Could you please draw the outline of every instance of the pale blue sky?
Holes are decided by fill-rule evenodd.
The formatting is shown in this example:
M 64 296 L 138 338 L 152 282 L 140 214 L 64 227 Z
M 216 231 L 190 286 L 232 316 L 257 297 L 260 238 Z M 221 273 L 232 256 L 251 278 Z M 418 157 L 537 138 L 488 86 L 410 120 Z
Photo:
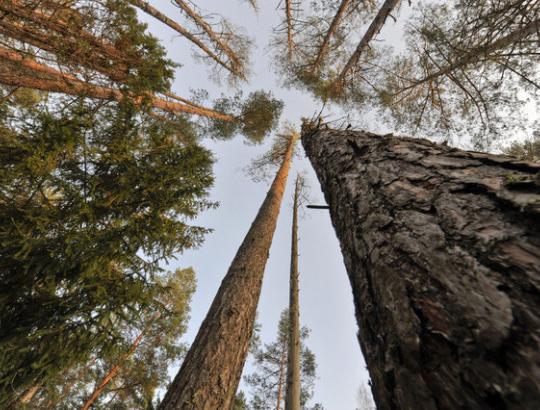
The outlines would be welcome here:
M 355 321 L 351 290 L 336 237 L 327 211 L 306 211 L 299 228 L 301 322 L 313 330 L 307 344 L 317 356 L 318 372 L 313 403 L 321 402 L 327 410 L 351 410 L 356 408 L 357 387 L 368 382 L 369 378 L 356 336 L 357 326 Z M 218 209 L 206 212 L 196 221 L 200 224 L 214 229 L 200 249 L 187 252 L 171 264 L 171 268 L 193 266 L 197 274 L 198 288 L 193 300 L 189 329 L 183 340 L 189 343 L 193 340 L 235 253 L 256 214 L 268 187 L 267 183 L 254 183 L 242 171 L 252 159 L 268 149 L 271 140 L 260 146 L 246 145 L 241 136 L 226 142 L 206 141 L 206 145 L 214 151 L 217 161 L 215 167 L 216 182 L 210 198 L 221 203 Z M 258 16 L 241 0 L 201 0 L 196 3 L 204 10 L 221 14 L 243 28 L 255 42 L 252 54 L 252 74 L 249 85 L 240 87 L 246 92 L 258 89 L 270 90 L 285 103 L 282 119 L 298 126 L 302 116 L 310 117 L 320 111 L 320 105 L 314 102 L 306 93 L 281 87 L 271 67 L 271 56 L 268 52 L 268 40 L 280 17 L 276 1 L 261 1 Z M 302 158 L 294 160 L 266 271 L 259 307 L 259 320 L 262 324 L 262 340 L 269 343 L 275 336 L 280 313 L 288 305 L 288 281 L 290 257 L 291 187 L 297 171 L 306 171 L 311 189 L 312 203 L 324 203 L 319 183 L 300 147 Z M 162 39 L 171 59 L 183 65 L 177 72 L 173 90 L 186 97 L 191 89 L 205 88 L 214 98 L 223 92 L 233 94 L 230 90 L 209 80 L 207 66 L 193 60 L 188 42 L 160 23 L 142 14 L 142 19 L 148 22 L 152 33 Z M 171 17 L 181 21 L 180 11 L 167 1 L 150 2 Z

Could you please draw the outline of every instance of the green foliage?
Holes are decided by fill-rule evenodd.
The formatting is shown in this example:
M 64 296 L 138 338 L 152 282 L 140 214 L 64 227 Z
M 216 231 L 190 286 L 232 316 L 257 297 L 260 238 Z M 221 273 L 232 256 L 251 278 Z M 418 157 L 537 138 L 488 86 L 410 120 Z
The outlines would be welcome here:
M 289 326 L 289 312 L 286 308 L 281 314 L 276 340 L 269 344 L 259 345 L 261 344 L 252 345 L 251 351 L 257 371 L 245 377 L 245 383 L 251 387 L 251 395 L 250 408 L 254 410 L 269 410 L 277 408 L 278 389 L 281 385 L 282 397 L 281 409 L 283 408 L 285 396 L 287 357 Z M 316 375 L 316 362 L 314 353 L 305 346 L 304 342 L 308 338 L 310 331 L 306 326 L 300 330 L 301 350 L 301 403 L 303 408 L 307 408 L 306 404 L 313 395 L 314 382 Z
M 505 154 L 517 157 L 517 158 L 528 161 L 540 161 L 540 131 L 535 133 L 532 139 L 521 142 L 513 142 L 510 146 L 503 150 Z
M 158 298 L 166 286 L 157 279 L 160 262 L 183 250 L 200 244 L 207 229 L 188 224 L 199 212 L 213 205 L 204 199 L 212 182 L 212 157 L 208 151 L 194 144 L 181 143 L 176 126 L 167 121 L 158 120 L 128 104 L 95 104 L 85 101 L 45 100 L 41 105 L 28 107 L 4 104 L 0 109 L 0 278 L 2 285 L 0 297 L 0 402 L 5 401 L 13 390 L 18 391 L 32 384 L 50 380 L 66 369 L 89 361 L 92 356 L 109 357 L 123 350 L 123 329 L 139 320 L 144 311 L 165 311 Z
M 215 101 L 213 109 L 220 112 L 233 113 L 238 120 L 234 122 L 229 122 L 217 120 L 210 120 L 208 126 L 208 131 L 211 136 L 218 139 L 230 139 L 237 133 L 241 133 L 251 142 L 256 144 L 260 143 L 277 127 L 283 106 L 283 102 L 274 98 L 270 92 L 258 91 L 252 93 L 243 101 L 241 92 L 231 98 L 227 97 L 223 97 Z
M 233 405 L 232 410 L 247 410 L 249 409 L 247 399 L 243 391 L 240 391 L 236 394 L 235 399 Z
M 122 339 L 118 341 L 115 351 L 105 356 L 92 356 L 88 362 L 72 367 L 40 389 L 32 404 L 38 407 L 47 403 L 53 403 L 55 408 L 78 408 L 89 397 L 95 387 L 110 370 L 113 365 L 120 364 L 122 369 L 112 380 L 94 404 L 94 408 L 111 408 L 119 410 L 155 408 L 155 394 L 159 388 L 165 388 L 169 382 L 167 370 L 170 365 L 184 356 L 188 348 L 178 340 L 186 332 L 189 310 L 189 304 L 196 287 L 195 273 L 190 267 L 162 276 L 156 279 L 163 286 L 156 296 L 156 303 L 162 304 L 164 308 L 160 315 L 156 316 L 156 311 L 147 311 L 133 324 L 119 322 Z M 126 360 L 125 355 L 130 349 L 134 339 L 144 330 L 142 341 L 131 356 Z

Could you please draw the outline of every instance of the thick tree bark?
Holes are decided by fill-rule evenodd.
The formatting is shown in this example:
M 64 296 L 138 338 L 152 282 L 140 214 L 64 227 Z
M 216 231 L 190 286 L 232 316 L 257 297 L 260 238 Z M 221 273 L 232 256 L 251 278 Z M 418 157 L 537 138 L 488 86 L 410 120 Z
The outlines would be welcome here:
M 338 91 L 342 90 L 347 76 L 360 59 L 360 57 L 368 47 L 373 38 L 380 32 L 384 25 L 388 16 L 399 3 L 402 0 L 386 0 L 379 10 L 377 14 L 361 39 L 356 49 L 343 68 L 334 82 L 334 88 Z
M 183 409 L 201 410 L 206 409 L 229 409 L 232 405 L 249 347 L 265 268 L 269 253 L 289 170 L 296 137 L 291 136 L 283 161 L 262 205 L 244 240 L 237 252 L 191 347 L 178 373 L 159 407 L 160 410 Z
M 330 209 L 331 218 L 340 243 L 353 292 L 360 342 L 372 380 L 374 397 L 379 409 L 534 409 L 540 401 L 540 164 L 521 162 L 509 157 L 462 151 L 422 140 L 349 131 L 310 130 L 306 126 L 302 139 L 307 154 L 317 174 Z
M 289 301 L 289 320 L 287 377 L 285 410 L 300 410 L 300 398 L 301 394 L 300 385 L 300 330 L 299 307 L 299 282 L 298 259 L 298 216 L 299 198 L 301 186 L 300 177 L 297 176 L 295 187 L 293 206 L 293 215 L 291 239 L 291 255 L 290 278 Z

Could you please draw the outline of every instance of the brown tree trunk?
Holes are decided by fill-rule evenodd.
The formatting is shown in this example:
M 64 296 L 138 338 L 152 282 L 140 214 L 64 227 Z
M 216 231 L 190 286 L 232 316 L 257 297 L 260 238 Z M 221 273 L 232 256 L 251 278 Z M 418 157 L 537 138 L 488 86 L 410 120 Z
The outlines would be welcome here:
M 41 386 L 40 384 L 37 384 L 27 389 L 21 397 L 19 401 L 23 404 L 28 404 L 39 390 Z
M 492 43 L 470 50 L 454 62 L 446 66 L 441 68 L 436 72 L 418 80 L 413 81 L 413 84 L 400 91 L 401 92 L 414 88 L 422 84 L 432 81 L 436 78 L 450 74 L 456 70 L 483 59 L 498 51 L 503 50 L 528 38 L 540 32 L 540 19 L 531 21 L 513 32 L 505 36 L 500 38 Z M 494 59 L 497 57 L 495 54 Z
M 188 30 L 175 21 L 171 19 L 152 6 L 145 0 L 129 0 L 129 2 L 145 12 L 168 26 L 193 43 L 203 51 L 207 55 L 218 64 L 230 71 L 234 73 L 234 71 L 228 64 L 224 62 L 200 40 Z
M 300 410 L 300 331 L 299 308 L 299 282 L 298 259 L 298 216 L 299 198 L 301 186 L 300 176 L 297 176 L 295 188 L 293 207 L 293 215 L 291 239 L 291 256 L 289 302 L 289 320 L 287 378 L 287 382 L 285 406 L 285 410 Z
M 278 382 L 277 400 L 276 403 L 276 410 L 280 410 L 281 408 L 281 404 L 283 392 L 283 388 L 285 375 L 285 361 L 287 359 L 283 356 L 285 356 L 287 351 L 285 345 L 282 350 L 282 353 L 280 359 L 280 364 Z
M 77 96 L 81 95 L 86 97 L 105 100 L 122 101 L 127 98 L 131 98 L 136 102 L 142 98 L 138 96 L 129 96 L 116 89 L 83 82 L 68 74 L 63 73 L 47 65 L 41 64 L 18 53 L 0 47 L 0 56 L 14 65 L 12 67 L 0 65 L 0 83 L 11 86 L 22 87 Z M 192 104 L 180 104 L 149 95 L 151 106 L 169 112 L 176 113 L 180 112 L 202 116 L 228 122 L 237 121 L 233 116 L 221 113 Z M 19 66 L 24 70 L 18 70 Z M 41 77 L 38 75 L 46 75 Z
M 286 21 L 287 27 L 287 53 L 289 62 L 292 58 L 294 45 L 293 36 L 292 8 L 291 1 L 293 0 L 285 0 Z
M 371 376 L 373 393 L 379 409 L 534 409 L 540 401 L 540 164 L 521 162 L 510 157 L 463 151 L 417 139 L 380 136 L 364 132 L 310 129 L 306 126 L 302 138 L 305 150 L 317 174 L 330 209 L 330 215 L 339 240 L 352 287 L 361 347 Z
M 122 362 L 115 365 L 105 376 L 100 383 L 93 392 L 89 399 L 87 400 L 81 408 L 81 410 L 88 410 L 92 405 L 95 401 L 101 394 L 111 380 L 115 377 L 125 361 L 133 354 L 140 343 L 143 337 L 146 330 L 145 328 L 136 338 L 127 354 L 124 357 Z
M 158 409 L 162 410 L 181 409 L 201 410 L 206 409 L 219 409 L 228 410 L 232 405 L 251 340 L 257 305 L 259 299 L 264 271 L 273 237 L 296 139 L 292 135 L 284 159 L 261 207 L 224 278 L 207 315 L 178 373 Z
M 342 70 L 334 82 L 334 87 L 336 91 L 340 92 L 345 84 L 345 79 L 359 60 L 364 51 L 368 48 L 369 44 L 374 37 L 380 32 L 384 25 L 388 16 L 401 0 L 386 0 L 371 23 L 358 45 L 355 51 L 351 56 Z
M 223 37 L 213 30 L 212 26 L 205 21 L 192 7 L 188 6 L 187 2 L 183 0 L 174 0 L 174 3 L 178 5 L 194 22 L 195 24 L 201 28 L 216 45 L 221 50 L 225 53 L 230 60 L 233 72 L 241 78 L 245 78 L 244 69 L 240 60 L 236 52 L 232 49 Z
M 331 39 L 334 35 L 341 22 L 344 15 L 351 1 L 352 0 L 342 0 L 337 11 L 323 40 L 318 50 L 316 58 L 310 70 L 315 74 L 317 74 L 323 61 L 327 54 Z

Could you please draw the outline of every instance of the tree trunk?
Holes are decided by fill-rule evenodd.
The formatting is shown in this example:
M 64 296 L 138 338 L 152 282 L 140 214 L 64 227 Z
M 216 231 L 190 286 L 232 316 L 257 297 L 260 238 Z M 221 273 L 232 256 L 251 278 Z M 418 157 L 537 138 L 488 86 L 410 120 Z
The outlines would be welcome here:
M 198 47 L 215 62 L 230 71 L 234 73 L 234 71 L 228 64 L 224 62 L 199 39 L 188 30 L 175 21 L 171 19 L 152 6 L 145 0 L 129 0 L 130 3 L 165 24 L 190 41 Z
M 19 53 L 0 47 L 0 56 L 14 65 L 14 67 L 7 67 L 0 63 L 0 83 L 11 86 L 22 87 L 77 96 L 81 95 L 85 97 L 122 102 L 126 98 L 131 98 L 137 103 L 141 96 L 129 96 L 114 88 L 105 87 L 81 81 L 69 74 L 65 74 L 53 68 L 30 59 Z M 152 95 L 148 95 L 152 106 L 167 112 L 176 113 L 180 112 L 197 115 L 218 120 L 232 122 L 236 120 L 233 116 L 221 113 L 192 104 L 182 104 L 162 99 Z M 47 75 L 42 78 L 38 75 Z
M 326 34 L 318 50 L 316 58 L 311 68 L 312 74 L 317 74 L 323 61 L 327 54 L 330 43 L 331 38 L 333 37 L 339 26 L 351 1 L 352 0 L 342 0 Z
M 21 396 L 20 401 L 23 404 L 28 404 L 39 390 L 41 386 L 40 384 L 36 384 L 25 391 L 23 395 Z
M 289 318 L 288 351 L 287 378 L 287 382 L 285 406 L 285 410 L 300 410 L 300 331 L 299 308 L 299 283 L 298 260 L 298 216 L 299 198 L 301 186 L 299 177 L 297 176 L 295 188 L 293 207 L 293 215 L 291 241 L 290 293 L 289 298 Z
M 227 409 L 231 408 L 249 347 L 265 268 L 285 187 L 295 143 L 295 137 L 291 136 L 284 159 L 260 209 L 223 280 L 210 309 L 177 375 L 160 405 L 160 410 L 183 409 Z
M 100 383 L 93 392 L 91 396 L 84 404 L 81 408 L 81 410 L 88 410 L 92 405 L 95 401 L 101 394 L 108 384 L 118 373 L 123 363 L 133 354 L 140 343 L 143 337 L 146 330 L 145 328 L 136 338 L 127 354 L 124 357 L 122 362 L 115 365 L 113 367 L 105 376 Z
M 215 44 L 215 45 L 226 54 L 231 63 L 231 70 L 240 78 L 245 79 L 244 68 L 242 63 L 236 52 L 230 47 L 226 40 L 226 36 L 221 35 L 213 30 L 212 26 L 203 19 L 192 7 L 188 6 L 187 2 L 183 0 L 174 0 L 174 3 L 178 5 L 194 22 L 197 26 L 201 28 Z
M 279 374 L 278 383 L 277 399 L 276 404 L 276 410 L 281 410 L 281 404 L 283 392 L 283 388 L 285 375 L 285 356 L 287 351 L 285 346 L 284 346 L 281 353 L 280 362 Z
M 405 87 L 401 92 L 417 87 L 425 83 L 430 82 L 442 76 L 446 76 L 459 69 L 485 58 L 491 54 L 517 44 L 534 35 L 540 31 L 540 19 L 529 22 L 518 29 L 493 42 L 468 51 L 454 62 L 442 67 L 437 71 L 421 79 L 414 80 L 412 85 Z M 496 54 L 493 58 L 495 60 Z
M 287 25 L 287 50 L 288 60 L 290 61 L 292 60 L 294 44 L 293 37 L 293 30 L 292 11 L 291 0 L 285 0 L 286 23 Z
M 317 174 L 330 209 L 330 215 L 339 240 L 352 287 L 361 347 L 371 376 L 373 393 L 379 409 L 534 409 L 540 401 L 540 164 L 521 162 L 510 157 L 463 151 L 417 139 L 380 136 L 364 132 L 310 129 L 305 128 L 302 139 L 305 150 Z
M 373 38 L 380 32 L 384 25 L 388 16 L 397 5 L 399 4 L 400 0 L 386 0 L 379 10 L 378 13 L 373 20 L 360 41 L 355 51 L 351 56 L 342 70 L 334 82 L 334 87 L 339 93 L 343 88 L 347 75 L 351 72 L 352 68 L 357 64 L 362 54 L 368 47 Z

